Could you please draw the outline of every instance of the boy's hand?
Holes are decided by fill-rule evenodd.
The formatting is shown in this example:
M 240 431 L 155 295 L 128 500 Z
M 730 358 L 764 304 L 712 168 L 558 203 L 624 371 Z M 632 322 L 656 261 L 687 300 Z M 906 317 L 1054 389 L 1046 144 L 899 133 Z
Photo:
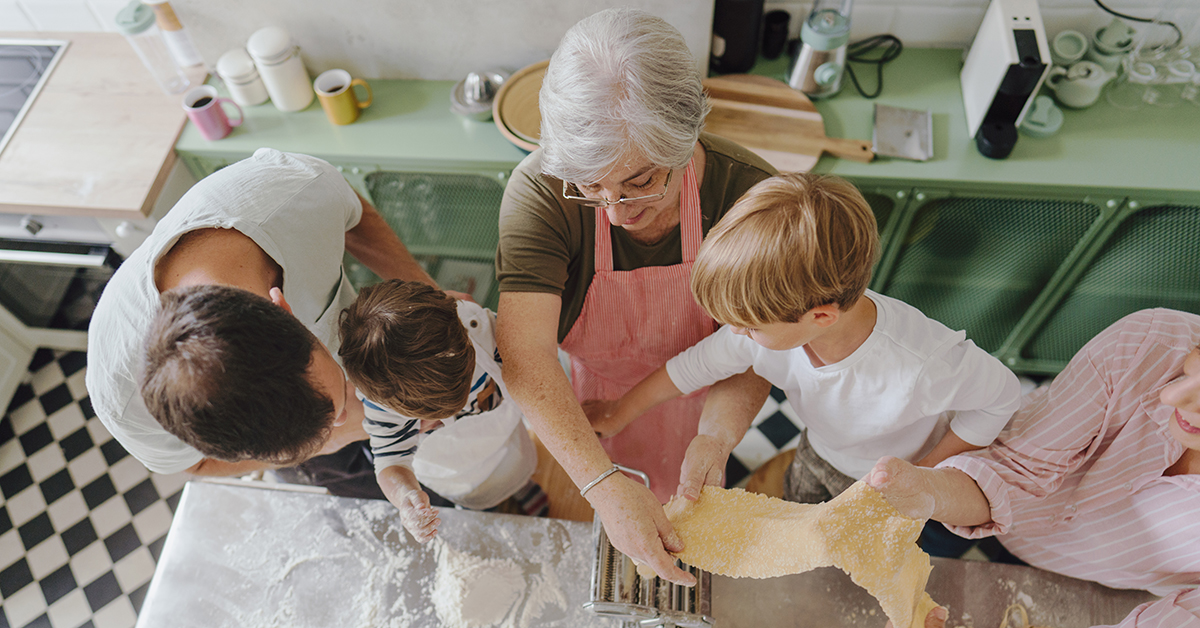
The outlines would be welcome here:
M 601 400 L 593 399 L 584 401 L 581 406 L 593 429 L 599 438 L 608 438 L 617 434 L 628 424 L 617 412 L 619 404 L 619 400 Z
M 948 612 L 946 608 L 939 606 L 931 610 L 927 615 L 925 619 L 924 628 L 944 628 L 948 617 Z M 893 628 L 893 623 L 889 620 L 884 628 Z
M 437 527 L 440 523 L 437 512 L 430 504 L 429 496 L 423 491 L 408 489 L 400 486 L 398 491 L 387 495 L 388 500 L 397 507 L 400 513 L 401 521 L 405 528 L 414 538 L 418 543 L 425 543 L 433 539 L 437 532 Z
M 699 498 L 703 485 L 723 486 L 724 472 L 729 452 L 721 441 L 712 436 L 701 434 L 695 437 L 689 445 L 681 467 L 680 482 L 676 494 L 694 502 Z

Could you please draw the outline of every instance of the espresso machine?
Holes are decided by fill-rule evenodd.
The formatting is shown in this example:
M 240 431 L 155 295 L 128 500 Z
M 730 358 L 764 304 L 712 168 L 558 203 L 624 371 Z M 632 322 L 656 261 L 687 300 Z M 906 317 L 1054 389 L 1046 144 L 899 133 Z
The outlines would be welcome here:
M 990 158 L 1001 159 L 1010 155 L 1017 140 L 1017 130 L 1050 68 L 1050 55 L 1037 0 L 991 0 L 978 32 L 966 56 L 960 77 L 968 131 L 980 153 Z

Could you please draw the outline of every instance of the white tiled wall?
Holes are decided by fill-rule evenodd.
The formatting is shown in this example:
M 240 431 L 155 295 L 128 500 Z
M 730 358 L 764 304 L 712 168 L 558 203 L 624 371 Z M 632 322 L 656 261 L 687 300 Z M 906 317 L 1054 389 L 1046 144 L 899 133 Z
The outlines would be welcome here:
M 659 14 L 680 28 L 699 59 L 706 59 L 713 0 L 445 0 L 428 4 L 427 0 L 172 0 L 178 14 L 194 33 L 194 38 L 210 67 L 222 51 L 236 45 L 257 27 L 272 21 L 288 26 L 302 43 L 311 72 L 341 65 L 368 78 L 455 78 L 474 68 L 479 59 L 500 60 L 518 66 L 547 57 L 564 30 L 577 19 L 603 7 L 632 4 Z M 909 46 L 965 47 L 973 37 L 989 0 L 856 0 L 852 14 L 853 40 L 880 33 L 893 33 Z M 0 0 L 0 30 L 113 30 L 112 18 L 126 0 Z M 1039 0 L 1048 36 L 1068 28 L 1090 33 L 1112 19 L 1089 0 Z M 1151 18 L 1164 6 L 1190 2 L 1194 0 L 1105 0 L 1112 9 Z M 765 10 L 786 9 L 792 14 L 791 31 L 795 38 L 812 0 L 767 0 Z

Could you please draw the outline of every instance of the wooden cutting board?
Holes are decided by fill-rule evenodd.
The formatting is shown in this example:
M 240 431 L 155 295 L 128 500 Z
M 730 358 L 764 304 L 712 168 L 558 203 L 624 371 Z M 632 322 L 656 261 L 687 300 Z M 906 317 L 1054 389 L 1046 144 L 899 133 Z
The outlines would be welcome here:
M 874 157 L 870 141 L 830 138 L 825 135 L 823 119 L 808 97 L 779 80 L 761 76 L 744 74 L 723 76 L 705 79 L 703 84 L 710 97 L 712 109 L 706 120 L 706 131 L 725 137 L 751 149 L 782 172 L 802 172 L 810 170 L 824 152 L 861 162 L 870 162 Z

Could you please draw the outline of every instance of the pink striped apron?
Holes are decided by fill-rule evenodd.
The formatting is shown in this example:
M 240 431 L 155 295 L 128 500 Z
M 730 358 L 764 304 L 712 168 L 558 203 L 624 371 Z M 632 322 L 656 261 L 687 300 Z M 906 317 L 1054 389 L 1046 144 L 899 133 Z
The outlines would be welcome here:
M 695 301 L 689 286 L 691 269 L 702 238 L 700 203 L 693 163 L 688 163 L 682 183 L 680 224 L 682 240 L 682 264 L 662 267 L 646 267 L 628 271 L 614 271 L 610 226 L 603 209 L 596 209 L 595 272 L 579 316 L 560 347 L 571 356 L 572 384 L 578 399 L 616 399 L 671 358 L 715 331 L 717 324 Z M 680 469 L 687 447 L 696 435 L 707 388 L 656 407 L 634 421 L 616 436 L 600 441 L 614 462 L 647 472 L 651 479 L 651 489 L 663 503 L 673 495 L 678 485 Z

